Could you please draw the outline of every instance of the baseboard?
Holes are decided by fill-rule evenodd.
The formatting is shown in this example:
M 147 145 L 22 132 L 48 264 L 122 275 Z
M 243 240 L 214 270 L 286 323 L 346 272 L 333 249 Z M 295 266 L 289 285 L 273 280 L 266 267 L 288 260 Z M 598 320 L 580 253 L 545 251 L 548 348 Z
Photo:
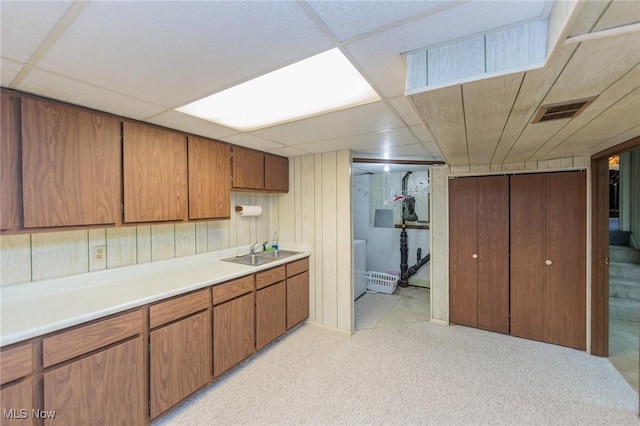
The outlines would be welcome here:
M 355 329 L 351 332 L 350 332 L 333 327 L 318 323 L 307 320 L 306 323 L 307 324 L 330 331 L 339 333 L 349 337 L 354 334 L 355 330 Z
M 435 319 L 431 319 L 430 322 L 441 325 L 450 325 L 448 321 L 439 320 Z

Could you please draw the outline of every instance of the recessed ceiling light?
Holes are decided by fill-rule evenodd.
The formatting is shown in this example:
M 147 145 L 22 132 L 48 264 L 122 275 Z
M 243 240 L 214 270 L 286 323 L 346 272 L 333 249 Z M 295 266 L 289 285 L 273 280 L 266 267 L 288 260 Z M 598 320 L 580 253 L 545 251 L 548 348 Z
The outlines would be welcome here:
M 380 100 L 379 96 L 350 62 L 337 48 L 322 53 L 178 108 L 179 111 L 242 131 L 253 130 L 328 112 L 335 111 Z

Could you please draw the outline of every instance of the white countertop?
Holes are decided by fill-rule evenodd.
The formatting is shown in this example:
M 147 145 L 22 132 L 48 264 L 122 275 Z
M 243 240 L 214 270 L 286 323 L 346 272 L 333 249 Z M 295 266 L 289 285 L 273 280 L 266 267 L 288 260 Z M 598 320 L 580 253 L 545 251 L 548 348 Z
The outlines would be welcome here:
M 160 300 L 254 273 L 309 256 L 309 250 L 286 247 L 301 253 L 254 267 L 220 260 L 249 250 L 238 248 L 100 271 L 21 284 L 0 288 L 0 346 L 4 346 Z

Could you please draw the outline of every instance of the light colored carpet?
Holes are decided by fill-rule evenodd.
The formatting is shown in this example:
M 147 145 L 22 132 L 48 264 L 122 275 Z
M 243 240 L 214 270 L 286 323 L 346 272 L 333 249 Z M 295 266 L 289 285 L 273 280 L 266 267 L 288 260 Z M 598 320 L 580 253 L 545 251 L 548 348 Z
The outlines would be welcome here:
M 295 424 L 326 425 L 452 424 L 563 425 L 571 424 L 598 425 L 638 425 L 638 396 L 607 360 L 566 348 L 460 326 L 445 326 L 427 322 L 419 322 L 400 326 L 360 330 L 350 337 L 313 325 L 304 325 L 271 346 L 235 371 L 191 398 L 154 424 L 159 425 L 229 425 L 244 424 L 267 425 Z
M 355 329 L 358 330 L 372 328 L 376 327 L 385 316 L 394 306 L 400 300 L 400 296 L 392 294 L 371 293 L 367 292 L 356 300 L 354 305 L 355 315 Z

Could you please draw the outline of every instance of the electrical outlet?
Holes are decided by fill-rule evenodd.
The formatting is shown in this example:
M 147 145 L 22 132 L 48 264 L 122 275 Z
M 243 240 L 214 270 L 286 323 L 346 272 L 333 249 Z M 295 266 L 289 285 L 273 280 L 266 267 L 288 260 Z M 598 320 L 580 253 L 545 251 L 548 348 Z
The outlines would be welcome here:
M 103 245 L 99 246 L 94 246 L 93 251 L 93 255 L 94 261 L 102 261 L 105 259 L 106 255 L 106 247 Z

